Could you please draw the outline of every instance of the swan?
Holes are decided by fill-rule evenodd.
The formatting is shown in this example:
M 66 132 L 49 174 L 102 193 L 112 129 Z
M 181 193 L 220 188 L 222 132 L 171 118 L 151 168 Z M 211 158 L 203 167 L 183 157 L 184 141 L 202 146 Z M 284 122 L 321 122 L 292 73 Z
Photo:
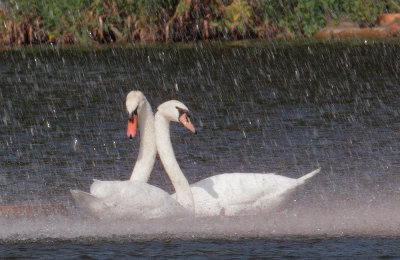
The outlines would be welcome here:
M 294 189 L 319 172 L 320 168 L 313 171 L 297 179 L 291 178 L 270 173 L 226 173 L 212 176 L 190 185 L 191 194 L 182 192 L 187 183 L 183 181 L 184 176 L 176 160 L 171 143 L 169 127 L 170 122 L 180 122 L 190 131 L 195 132 L 195 128 L 190 121 L 189 109 L 182 103 L 176 100 L 172 100 L 164 103 L 159 106 L 155 115 L 156 143 L 159 155 L 165 170 L 171 179 L 176 178 L 180 180 L 175 182 L 178 186 L 174 186 L 176 193 L 170 196 L 182 202 L 182 196 L 188 196 L 192 195 L 194 201 L 196 217 L 225 215 L 228 216 L 254 214 L 258 212 L 267 212 L 277 207 Z M 189 196 L 187 202 L 193 199 Z
M 149 178 L 154 165 L 157 153 L 155 141 L 154 116 L 150 105 L 143 93 L 140 91 L 132 91 L 127 94 L 125 105 L 128 112 L 128 117 L 127 136 L 131 139 L 135 137 L 138 124 L 139 125 L 140 133 L 140 143 L 138 156 L 130 178 L 130 181 L 147 182 Z M 90 194 L 100 197 L 106 197 L 114 193 L 116 188 L 118 190 L 121 181 L 103 181 L 95 179 L 90 188 Z
M 129 116 L 127 132 L 128 137 L 133 138 L 136 133 L 136 128 L 138 124 L 141 134 L 140 148 L 137 162 L 133 170 L 130 180 L 124 181 L 103 181 L 95 180 L 90 189 L 90 193 L 77 190 L 71 190 L 72 196 L 77 206 L 87 213 L 100 218 L 141 218 L 148 219 L 178 216 L 189 216 L 193 215 L 194 207 L 189 185 L 185 178 L 182 180 L 174 176 L 171 182 L 176 186 L 181 188 L 176 190 L 177 194 L 176 199 L 172 198 L 168 193 L 161 189 L 146 183 L 152 170 L 157 152 L 155 142 L 154 117 L 150 105 L 141 91 L 132 91 L 127 95 L 126 102 L 126 107 Z M 186 186 L 183 184 L 186 180 Z

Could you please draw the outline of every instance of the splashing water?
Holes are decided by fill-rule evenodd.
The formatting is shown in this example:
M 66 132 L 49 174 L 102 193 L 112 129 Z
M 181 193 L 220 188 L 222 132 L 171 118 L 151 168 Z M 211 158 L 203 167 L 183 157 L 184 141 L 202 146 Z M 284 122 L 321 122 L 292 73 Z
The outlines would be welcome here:
M 0 146 L 1 167 L 0 171 L 1 205 L 62 202 L 72 205 L 69 189 L 88 190 L 93 178 L 107 180 L 123 180 L 129 178 L 138 150 L 138 139 L 130 141 L 124 137 L 126 117 L 123 105 L 125 94 L 132 89 L 141 89 L 154 107 L 170 98 L 181 100 L 190 108 L 199 134 L 193 136 L 174 126 L 171 136 L 177 158 L 190 183 L 224 172 L 273 172 L 295 178 L 321 166 L 321 173 L 296 190 L 277 212 L 253 216 L 140 221 L 136 220 L 99 220 L 84 216 L 71 206 L 71 215 L 12 219 L 0 219 L 0 241 L 21 241 L 25 240 L 128 237 L 133 239 L 170 237 L 185 238 L 267 237 L 300 235 L 399 236 L 399 178 L 400 174 L 398 133 L 400 108 L 398 79 L 400 64 L 396 45 L 384 44 L 356 46 L 315 44 L 282 48 L 272 45 L 251 48 L 198 46 L 187 49 L 157 48 L 108 49 L 92 51 L 38 49 L 26 51 L 8 51 L 0 53 L 0 59 L 10 61 L 12 66 L 0 65 L 0 101 L 4 106 L 1 111 Z M 150 183 L 172 193 L 172 186 L 157 161 Z

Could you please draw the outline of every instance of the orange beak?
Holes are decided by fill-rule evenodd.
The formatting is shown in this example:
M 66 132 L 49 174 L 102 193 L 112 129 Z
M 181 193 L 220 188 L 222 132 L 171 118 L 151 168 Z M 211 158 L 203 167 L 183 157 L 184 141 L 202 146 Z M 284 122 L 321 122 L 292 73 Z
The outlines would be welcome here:
M 192 133 L 196 133 L 196 131 L 193 125 L 190 120 L 190 119 L 186 113 L 182 113 L 179 118 L 179 120 L 185 128 L 192 132 Z
M 134 113 L 131 120 L 130 118 L 128 121 L 127 131 L 127 135 L 131 140 L 134 136 L 135 137 L 137 129 L 137 117 L 138 117 L 136 113 Z

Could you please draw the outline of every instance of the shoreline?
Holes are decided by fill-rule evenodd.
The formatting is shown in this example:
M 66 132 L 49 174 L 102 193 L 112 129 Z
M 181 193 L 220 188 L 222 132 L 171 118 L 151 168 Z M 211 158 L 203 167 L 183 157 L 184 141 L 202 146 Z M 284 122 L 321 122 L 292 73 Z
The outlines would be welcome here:
M 176 42 L 171 42 L 165 43 L 161 42 L 145 43 L 120 43 L 122 42 L 104 44 L 100 44 L 96 42 L 68 44 L 50 44 L 46 43 L 21 45 L 0 45 L 0 52 L 5 51 L 39 51 L 43 50 L 50 51 L 64 50 L 92 51 L 98 51 L 112 49 L 152 49 L 167 50 L 171 48 L 187 49 L 200 48 L 266 48 L 270 47 L 277 48 L 282 48 L 309 45 L 325 45 L 338 44 L 352 46 L 380 44 L 400 44 L 400 38 L 396 37 L 363 37 L 365 34 L 361 29 L 362 35 L 360 36 L 350 30 L 347 32 L 337 30 L 326 29 L 322 33 L 316 37 L 307 38 L 275 39 L 245 39 L 233 41 L 217 41 L 219 40 L 210 41 Z
M 179 44 L 186 45 L 201 42 L 205 44 L 214 42 L 231 43 L 246 41 L 258 41 L 275 42 L 288 41 L 354 39 L 388 40 L 400 38 L 400 6 L 393 2 L 383 2 L 374 5 L 368 5 L 361 0 L 357 0 L 351 5 L 343 3 L 330 3 L 324 4 L 310 0 L 294 2 L 288 6 L 284 6 L 276 1 L 263 2 L 259 1 L 237 0 L 227 1 L 213 0 L 207 1 L 189 0 L 165 1 L 157 0 L 147 6 L 144 0 L 136 1 L 128 1 L 68 2 L 59 0 L 39 2 L 33 5 L 29 0 L 19 0 L 15 1 L 0 1 L 0 44 L 0 48 L 42 45 L 58 46 L 79 45 L 93 46 L 100 45 L 150 46 L 166 44 Z M 366 0 L 371 4 L 373 0 Z
M 38 47 L 55 48 L 78 48 L 83 50 L 87 48 L 89 49 L 118 48 L 167 48 L 170 46 L 178 46 L 182 48 L 191 48 L 194 46 L 205 46 L 244 47 L 249 47 L 271 45 L 300 45 L 318 43 L 326 44 L 335 43 L 365 43 L 365 41 L 377 42 L 400 43 L 400 25 L 394 24 L 394 26 L 381 26 L 362 28 L 355 26 L 328 26 L 318 31 L 311 37 L 293 37 L 285 38 L 281 37 L 264 39 L 260 38 L 247 38 L 236 40 L 215 39 L 213 40 L 201 40 L 181 42 L 165 42 L 161 41 L 149 42 L 123 42 L 99 43 L 95 41 L 91 41 L 84 43 L 57 43 L 47 42 L 43 43 L 17 44 L 4 44 L 0 39 L 0 50 L 11 50 L 26 49 Z

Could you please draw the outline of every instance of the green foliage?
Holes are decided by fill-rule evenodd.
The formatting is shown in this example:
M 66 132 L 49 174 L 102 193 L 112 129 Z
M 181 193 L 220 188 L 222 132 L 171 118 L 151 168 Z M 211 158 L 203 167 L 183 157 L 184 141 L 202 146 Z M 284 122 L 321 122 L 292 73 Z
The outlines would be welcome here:
M 346 20 L 354 22 L 371 24 L 375 23 L 378 15 L 387 12 L 399 12 L 399 1 L 391 0 L 303 0 L 260 0 L 256 1 L 262 14 L 263 19 L 266 23 L 273 21 L 279 26 L 284 28 L 292 33 L 297 32 L 306 36 L 310 36 L 318 30 L 327 25 L 328 19 L 335 23 Z
M 283 25 L 289 24 L 292 16 L 297 5 L 298 1 L 284 0 L 260 0 L 257 5 L 259 14 L 263 19 L 265 23 L 273 22 L 278 24 Z
M 90 5 L 89 1 L 85 0 L 70 0 L 66 1 L 58 0 L 44 0 L 38 1 L 16 0 L 11 0 L 9 1 L 3 1 L 6 6 L 11 10 L 13 14 L 16 19 L 23 19 L 28 15 L 32 17 L 40 17 L 42 21 L 46 24 L 46 27 L 52 31 L 57 30 L 57 28 L 63 27 L 67 24 L 72 24 L 75 19 L 79 19 L 80 15 L 80 10 L 86 10 Z
M 41 30 L 47 34 L 50 41 L 72 35 L 75 42 L 86 42 L 93 40 L 100 42 L 111 42 L 117 40 L 139 40 L 152 34 L 150 38 L 158 40 L 172 36 L 174 40 L 205 38 L 216 38 L 222 35 L 236 39 L 238 37 L 257 37 L 273 33 L 275 35 L 283 34 L 309 37 L 322 28 L 329 22 L 335 24 L 341 21 L 351 21 L 366 25 L 371 25 L 375 23 L 378 15 L 387 12 L 400 12 L 400 0 L 227 0 L 38 0 L 34 1 L 26 0 L 2 0 L 4 9 L 0 15 L 0 21 L 3 25 L 9 22 L 32 25 L 27 32 Z M 0 30 L 1 34 L 15 34 L 15 30 L 10 32 L 5 26 Z
M 377 16 L 385 12 L 386 7 L 390 7 L 388 11 L 395 11 L 394 5 L 393 5 L 392 1 L 372 0 L 358 0 L 354 1 L 343 1 L 342 6 L 342 10 L 343 14 L 347 15 L 350 20 L 357 21 L 371 24 L 376 21 Z
M 311 36 L 315 32 L 326 25 L 326 19 L 329 14 L 335 16 L 339 5 L 337 0 L 310 0 L 308 1 L 299 1 L 299 2 L 295 10 L 295 19 L 297 19 L 297 23 L 301 29 L 302 33 L 307 36 Z
M 178 15 L 182 15 L 186 10 L 190 9 L 190 3 L 185 2 L 187 1 L 182 0 L 180 1 L 179 1 L 177 6 L 176 8 L 176 12 Z
M 250 25 L 253 23 L 252 20 L 252 9 L 248 2 L 243 0 L 234 0 L 230 5 L 226 7 L 225 13 L 225 17 L 224 22 L 227 27 L 231 29 L 235 29 L 239 31 L 242 35 L 246 33 L 246 25 Z

